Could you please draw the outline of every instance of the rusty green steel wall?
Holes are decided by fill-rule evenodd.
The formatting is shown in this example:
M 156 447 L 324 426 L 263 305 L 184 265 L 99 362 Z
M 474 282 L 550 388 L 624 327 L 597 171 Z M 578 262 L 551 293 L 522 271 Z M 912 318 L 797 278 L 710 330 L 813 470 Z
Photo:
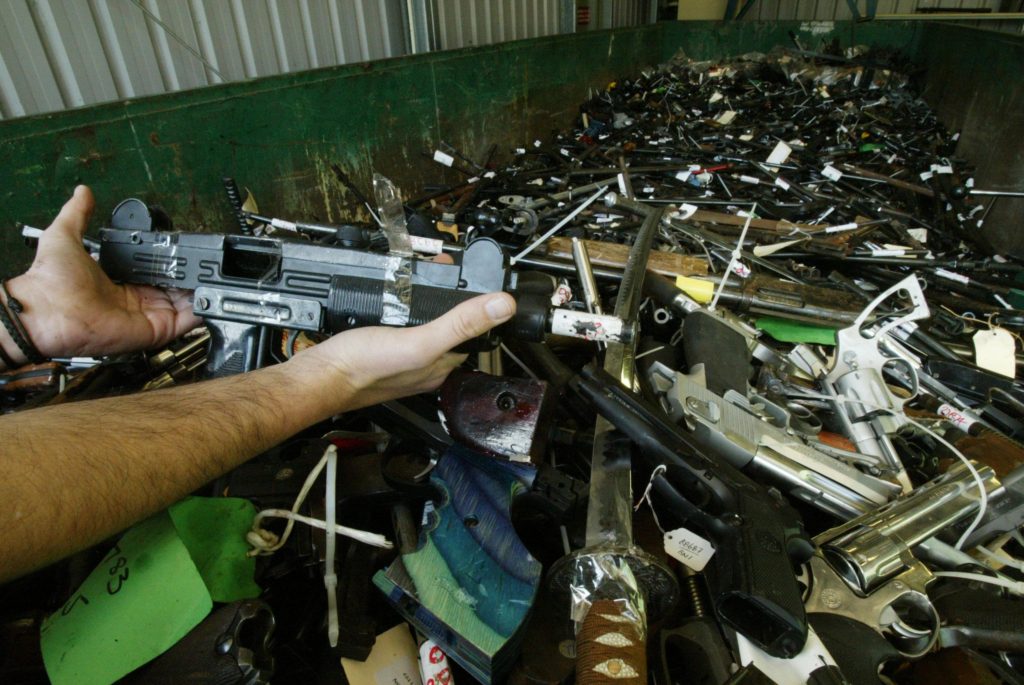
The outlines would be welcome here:
M 837 39 L 842 47 L 854 45 L 877 45 L 897 48 L 912 57 L 916 54 L 924 26 L 917 22 L 894 22 L 860 23 L 849 21 L 794 21 L 760 22 L 743 21 L 739 22 L 671 22 L 663 24 L 663 57 L 668 60 L 680 49 L 689 57 L 695 59 L 711 59 L 757 51 L 764 52 L 776 46 L 796 47 L 790 35 L 797 37 L 805 48 L 810 50 L 819 49 L 822 40 Z
M 263 211 L 295 219 L 333 221 L 353 219 L 354 200 L 333 178 L 328 164 L 340 163 L 364 189 L 373 170 L 389 175 L 410 195 L 419 192 L 425 184 L 459 177 L 424 158 L 442 139 L 479 158 L 493 142 L 501 153 L 568 125 L 588 90 L 669 58 L 681 48 L 695 58 L 721 57 L 790 43 L 790 30 L 811 46 L 835 35 L 843 45 L 874 42 L 917 53 L 931 27 L 918 24 L 809 24 L 800 22 L 758 23 L 665 22 L 650 26 L 552 37 L 305 72 L 0 123 L 0 269 L 7 273 L 24 266 L 30 258 L 14 227 L 16 220 L 44 226 L 76 183 L 88 183 L 98 195 L 98 216 L 106 216 L 115 203 L 131 195 L 165 207 L 182 230 L 230 230 L 231 221 L 220 185 L 221 175 L 232 175 L 254 192 Z
M 928 65 L 924 94 L 947 126 L 963 133 L 956 153 L 976 165 L 976 184 L 978 188 L 1024 191 L 1024 36 L 1007 34 L 987 29 L 943 25 L 929 26 L 923 38 L 918 54 L 919 61 Z M 982 233 L 996 251 L 1024 257 L 1024 198 L 998 198 L 988 213 Z M 983 202 L 988 208 L 991 198 Z

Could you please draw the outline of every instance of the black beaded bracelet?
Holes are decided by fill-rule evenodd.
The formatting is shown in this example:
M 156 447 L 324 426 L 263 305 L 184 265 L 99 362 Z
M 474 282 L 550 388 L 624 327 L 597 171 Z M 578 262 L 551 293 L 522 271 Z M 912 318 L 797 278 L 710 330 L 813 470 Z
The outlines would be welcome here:
M 16 345 L 31 363 L 38 364 L 45 362 L 47 358 L 41 354 L 32 342 L 18 315 L 25 310 L 23 305 L 9 293 L 5 280 L 0 280 L 0 287 L 6 299 L 5 306 L 0 306 L 0 319 Z
M 1 345 L 0 347 L 0 361 L 4 364 L 6 369 L 9 370 L 13 369 L 17 367 L 17 365 L 5 351 Z

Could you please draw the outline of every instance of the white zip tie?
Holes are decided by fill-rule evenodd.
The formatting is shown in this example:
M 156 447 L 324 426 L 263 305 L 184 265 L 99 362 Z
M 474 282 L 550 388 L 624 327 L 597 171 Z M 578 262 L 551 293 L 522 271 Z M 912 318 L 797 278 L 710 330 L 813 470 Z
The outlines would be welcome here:
M 722 278 L 711 302 L 708 307 L 708 312 L 714 312 L 718 301 L 730 275 L 741 258 L 741 252 L 747 232 L 757 210 L 757 204 L 755 201 L 752 205 L 742 229 L 735 249 L 732 251 L 730 260 L 726 269 L 723 273 Z
M 537 247 L 548 239 L 596 200 L 607 190 L 608 185 L 604 185 L 588 198 L 574 210 L 550 229 L 533 243 L 516 255 L 510 261 L 511 265 L 515 264 L 517 260 L 527 255 Z
M 661 525 L 654 508 L 653 503 L 650 498 L 650 493 L 652 489 L 654 479 L 659 475 L 667 471 L 666 465 L 662 464 L 656 467 L 652 472 L 650 479 L 642 495 L 634 507 L 634 511 L 638 511 L 642 504 L 646 501 L 651 511 L 654 520 L 660 532 L 665 533 L 664 529 Z

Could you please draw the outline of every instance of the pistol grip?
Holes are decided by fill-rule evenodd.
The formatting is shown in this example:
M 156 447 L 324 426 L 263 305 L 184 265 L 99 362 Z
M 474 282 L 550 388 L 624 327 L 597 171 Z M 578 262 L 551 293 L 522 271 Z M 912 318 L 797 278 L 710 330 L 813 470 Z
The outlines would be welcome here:
M 719 617 L 769 654 L 781 658 L 791 658 L 802 650 L 807 639 L 808 629 L 801 589 L 795 577 L 790 554 L 791 542 L 788 531 L 779 522 L 779 515 L 767 498 L 745 496 L 738 499 L 738 513 L 743 523 L 715 541 L 717 550 L 708 576 L 709 588 Z
M 207 319 L 206 325 L 210 333 L 211 339 L 206 368 L 206 377 L 213 378 L 227 376 L 250 371 L 257 368 L 261 327 L 257 325 L 219 320 Z
M 529 553 L 514 532 L 510 512 L 513 499 L 528 490 L 534 478 L 534 469 L 488 458 L 456 445 L 446 452 L 431 475 L 431 483 L 441 494 L 435 501 L 435 509 L 420 534 L 419 547 L 374 576 L 374 583 L 406 618 L 440 645 L 447 655 L 484 683 L 502 681 L 510 667 L 540 583 L 542 567 Z

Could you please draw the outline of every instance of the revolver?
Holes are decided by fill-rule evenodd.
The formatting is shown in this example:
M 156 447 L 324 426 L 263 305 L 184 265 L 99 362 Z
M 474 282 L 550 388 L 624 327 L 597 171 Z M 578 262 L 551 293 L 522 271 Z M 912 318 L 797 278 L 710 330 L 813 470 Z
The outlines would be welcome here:
M 893 394 L 886 385 L 883 374 L 887 367 L 898 367 L 910 380 L 912 397 L 918 394 L 918 376 L 913 362 L 901 356 L 886 356 L 879 347 L 886 334 L 900 326 L 914 326 L 913 322 L 930 317 L 929 309 L 917 277 L 912 274 L 881 293 L 864 309 L 851 326 L 837 331 L 834 362 L 825 376 L 823 385 L 835 399 L 837 406 L 836 414 L 842 422 L 848 435 L 860 452 L 877 458 L 883 471 L 893 473 L 903 487 L 903 492 L 909 492 L 912 486 L 901 459 L 888 436 L 907 421 L 903 412 L 904 399 Z M 887 312 L 881 307 L 893 297 L 909 299 L 909 308 Z
M 871 513 L 858 517 L 815 537 L 818 550 L 808 563 L 806 609 L 813 622 L 814 614 L 834 614 L 868 627 L 885 638 L 906 658 L 917 658 L 930 650 L 938 636 L 940 618 L 926 591 L 935 577 L 923 563 L 914 556 L 914 547 L 975 513 L 981 502 L 979 479 L 989 499 L 999 496 L 1004 489 L 991 468 L 973 462 L 977 478 L 965 464 L 959 463 L 938 478 Z M 841 646 L 844 642 L 840 631 L 834 642 Z M 829 650 L 835 649 L 824 634 Z

